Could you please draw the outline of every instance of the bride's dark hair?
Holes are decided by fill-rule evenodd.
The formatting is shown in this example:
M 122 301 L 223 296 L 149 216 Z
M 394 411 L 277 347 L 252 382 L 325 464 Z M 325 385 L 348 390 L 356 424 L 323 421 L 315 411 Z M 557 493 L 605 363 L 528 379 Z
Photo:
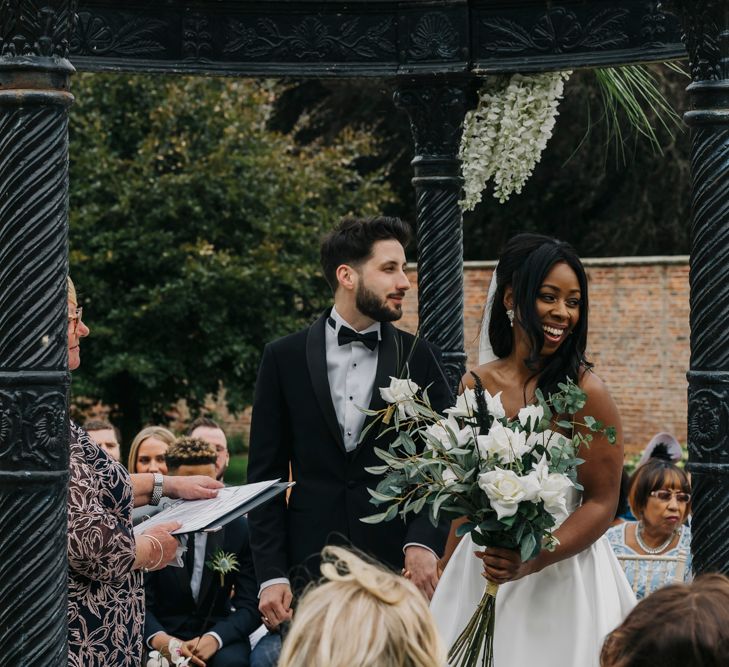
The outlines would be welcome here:
M 588 291 L 587 278 L 583 265 L 573 248 L 567 243 L 543 235 L 524 233 L 512 237 L 502 250 L 497 269 L 497 284 L 490 316 L 489 337 L 494 353 L 502 359 L 511 353 L 513 342 L 512 331 L 503 301 L 506 287 L 512 285 L 515 315 L 530 340 L 531 353 L 524 363 L 538 375 L 537 386 L 545 394 L 558 391 L 558 384 L 568 377 L 577 384 L 581 370 L 593 366 L 585 359 L 585 353 L 588 329 Z M 543 281 L 554 265 L 563 261 L 573 269 L 578 279 L 581 294 L 579 319 L 571 334 L 553 354 L 543 359 L 540 355 L 544 343 L 542 324 L 536 312 L 536 301 Z

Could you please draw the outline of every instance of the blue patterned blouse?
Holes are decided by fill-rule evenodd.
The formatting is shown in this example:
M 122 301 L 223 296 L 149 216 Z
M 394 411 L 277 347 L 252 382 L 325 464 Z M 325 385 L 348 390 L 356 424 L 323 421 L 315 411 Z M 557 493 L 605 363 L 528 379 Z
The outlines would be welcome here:
M 628 525 L 637 525 L 637 522 L 625 522 L 607 529 L 606 535 L 616 556 L 617 556 L 638 599 L 642 599 L 646 594 L 675 581 L 676 573 L 679 563 L 674 561 L 646 558 L 621 560 L 621 556 L 642 556 L 626 544 L 626 530 Z M 681 530 L 681 536 L 676 547 L 661 554 L 660 557 L 674 558 L 680 555 L 685 557 L 682 580 L 687 582 L 692 580 L 692 562 L 690 546 L 691 532 L 687 525 L 682 525 Z

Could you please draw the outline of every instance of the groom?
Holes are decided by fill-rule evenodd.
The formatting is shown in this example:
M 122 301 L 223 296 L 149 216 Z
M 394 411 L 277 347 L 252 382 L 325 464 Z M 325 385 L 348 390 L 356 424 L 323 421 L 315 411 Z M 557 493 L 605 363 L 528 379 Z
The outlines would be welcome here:
M 399 219 L 381 217 L 369 219 L 345 219 L 321 244 L 321 266 L 334 295 L 334 304 L 311 327 L 266 345 L 256 385 L 251 429 L 248 483 L 290 476 L 295 482 L 288 504 L 283 497 L 249 513 L 254 564 L 260 588 L 260 610 L 269 629 L 291 617 L 292 588 L 298 593 L 308 581 L 319 576 L 319 554 L 326 544 L 352 545 L 399 571 L 404 566 L 413 582 L 430 598 L 437 582 L 437 562 L 445 542 L 447 526 L 433 527 L 426 515 L 404 523 L 400 518 L 372 526 L 359 520 L 381 510 L 369 502 L 368 488 L 374 488 L 381 479 L 364 469 L 383 463 L 374 453 L 374 447 L 386 448 L 395 435 L 392 431 L 379 439 L 374 426 L 360 442 L 360 436 L 369 421 L 359 407 L 377 410 L 385 406 L 378 388 L 388 386 L 391 378 L 405 372 L 422 387 L 426 387 L 433 407 L 441 412 L 452 400 L 433 347 L 390 325 L 402 316 L 402 301 L 411 284 L 405 272 L 405 247 L 411 238 L 408 226 Z

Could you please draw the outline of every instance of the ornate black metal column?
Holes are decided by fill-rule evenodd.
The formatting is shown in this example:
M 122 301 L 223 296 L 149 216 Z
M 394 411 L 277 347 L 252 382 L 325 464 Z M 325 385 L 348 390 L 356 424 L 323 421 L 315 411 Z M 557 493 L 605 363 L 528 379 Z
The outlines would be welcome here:
M 471 84 L 465 79 L 419 81 L 400 85 L 395 96 L 396 105 L 408 112 L 415 145 L 415 156 L 412 162 L 415 172 L 414 181 L 417 203 L 419 322 L 422 335 L 440 347 L 443 353 L 444 366 L 450 385 L 455 391 L 465 368 L 464 334 L 463 251 L 462 213 L 458 204 L 461 194 L 460 162 L 457 157 L 462 131 L 463 120 L 470 98 Z
M 67 614 L 66 501 L 68 470 L 67 351 L 67 307 L 66 303 L 68 188 L 68 147 L 67 110 L 73 99 L 69 91 L 69 75 L 74 71 L 68 60 L 68 41 L 75 14 L 71 1 L 0 0 L 0 666 L 67 665 Z
M 689 373 L 689 421 L 688 428 L 689 464 L 694 490 L 692 530 L 693 563 L 696 572 L 717 571 L 729 573 L 729 0 L 680 0 L 670 4 L 683 18 L 685 43 L 689 53 L 692 81 L 688 88 L 692 109 L 684 116 L 692 131 L 692 240 L 690 282 L 691 288 L 691 367 Z

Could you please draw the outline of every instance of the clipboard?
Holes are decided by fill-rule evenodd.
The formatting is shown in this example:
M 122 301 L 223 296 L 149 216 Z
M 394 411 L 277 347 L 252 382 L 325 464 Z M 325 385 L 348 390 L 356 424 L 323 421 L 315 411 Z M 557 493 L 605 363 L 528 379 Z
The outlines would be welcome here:
M 223 487 L 216 498 L 199 500 L 177 500 L 173 502 L 152 517 L 134 526 L 134 535 L 138 536 L 153 526 L 170 521 L 180 521 L 183 525 L 171 534 L 180 535 L 197 532 L 214 532 L 219 530 L 229 522 L 268 502 L 295 484 L 295 482 L 281 482 L 279 479 L 232 487 Z

